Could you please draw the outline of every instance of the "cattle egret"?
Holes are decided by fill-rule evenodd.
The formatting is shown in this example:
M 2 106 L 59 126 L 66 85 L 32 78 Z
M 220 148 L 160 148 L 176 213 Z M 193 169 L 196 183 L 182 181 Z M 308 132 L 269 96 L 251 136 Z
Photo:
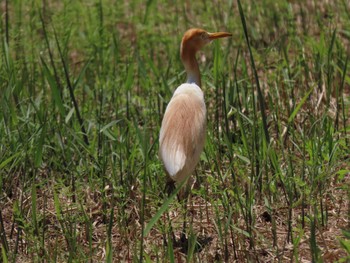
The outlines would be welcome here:
M 181 183 L 188 178 L 194 170 L 198 162 L 205 143 L 206 131 L 206 107 L 203 93 L 201 89 L 201 81 L 199 67 L 195 56 L 197 51 L 215 39 L 232 36 L 232 34 L 225 32 L 209 33 L 201 29 L 194 28 L 186 31 L 182 39 L 180 50 L 181 59 L 187 73 L 187 81 L 176 89 L 166 109 L 162 122 L 159 139 L 159 155 L 164 165 L 166 172 L 169 176 L 168 186 Z M 185 201 L 185 210 L 183 226 L 183 230 L 180 239 L 182 243 L 186 242 L 186 236 L 185 232 L 186 226 L 186 198 Z M 187 190 L 179 195 L 188 195 Z M 173 232 L 173 241 L 176 242 Z
M 180 50 L 181 59 L 187 73 L 187 81 L 176 89 L 166 109 L 160 130 L 159 143 L 159 155 L 164 165 L 166 172 L 173 181 L 178 184 L 190 176 L 198 162 L 205 143 L 206 131 L 206 107 L 203 93 L 201 89 L 201 81 L 199 67 L 195 56 L 197 51 L 215 39 L 232 36 L 232 33 L 222 32 L 210 33 L 200 29 L 195 28 L 187 30 L 182 39 Z

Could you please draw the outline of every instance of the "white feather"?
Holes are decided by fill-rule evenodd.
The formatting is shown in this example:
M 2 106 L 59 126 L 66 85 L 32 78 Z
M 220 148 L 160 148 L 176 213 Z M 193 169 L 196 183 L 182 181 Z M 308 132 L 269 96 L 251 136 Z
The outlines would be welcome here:
M 162 148 L 161 151 L 161 157 L 164 163 L 165 168 L 170 176 L 173 177 L 184 167 L 185 163 L 186 157 L 182 149 L 180 147 L 176 148 L 169 145 L 167 146 Z
M 160 145 L 159 154 L 164 164 L 166 171 L 174 181 L 182 180 L 192 173 L 199 159 L 200 154 L 203 148 L 205 136 L 206 116 L 206 110 L 203 93 L 198 85 L 186 83 L 179 86 L 175 91 L 173 96 L 166 109 L 161 127 L 159 141 Z

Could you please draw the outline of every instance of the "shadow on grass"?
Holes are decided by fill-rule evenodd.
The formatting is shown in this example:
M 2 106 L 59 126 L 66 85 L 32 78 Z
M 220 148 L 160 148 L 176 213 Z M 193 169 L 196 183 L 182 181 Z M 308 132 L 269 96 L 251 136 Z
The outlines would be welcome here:
M 196 253 L 198 253 L 202 251 L 206 246 L 210 244 L 210 243 L 213 239 L 213 237 L 202 236 L 198 236 L 196 242 L 195 247 L 193 252 Z M 187 254 L 188 251 L 191 244 L 189 239 L 185 237 L 181 237 L 180 240 L 174 242 L 174 247 L 181 248 L 181 252 Z

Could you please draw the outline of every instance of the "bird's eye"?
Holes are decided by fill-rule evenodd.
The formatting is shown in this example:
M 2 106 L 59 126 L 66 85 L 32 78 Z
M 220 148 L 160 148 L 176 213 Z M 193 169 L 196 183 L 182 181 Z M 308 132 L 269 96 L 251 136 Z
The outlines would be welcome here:
M 200 36 L 201 38 L 203 40 L 207 39 L 207 35 L 204 31 L 203 34 L 202 32 Z

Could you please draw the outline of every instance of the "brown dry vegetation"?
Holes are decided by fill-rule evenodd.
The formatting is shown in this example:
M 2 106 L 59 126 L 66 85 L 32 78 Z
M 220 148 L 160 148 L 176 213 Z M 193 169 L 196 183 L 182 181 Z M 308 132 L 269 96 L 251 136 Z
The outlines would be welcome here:
M 35 86 L 37 94 L 29 96 L 30 83 L 24 81 L 22 93 L 16 91 L 7 71 L 1 71 L 1 79 L 12 93 L 9 100 L 14 109 L 5 110 L 1 130 L 4 134 L 0 150 L 1 184 L 0 201 L 1 217 L 0 228 L 2 252 L 15 262 L 55 261 L 60 262 L 106 262 L 111 251 L 113 262 L 133 262 L 139 259 L 141 238 L 144 252 L 151 262 L 170 262 L 169 247 L 165 243 L 171 224 L 179 240 L 183 219 L 183 208 L 174 200 L 147 236 L 142 237 L 142 226 L 151 221 L 165 199 L 162 192 L 166 179 L 156 153 L 159 123 L 171 90 L 180 82 L 182 68 L 178 59 L 178 46 L 183 30 L 193 26 L 224 28 L 234 33 L 236 43 L 228 45 L 221 67 L 222 77 L 215 83 L 211 49 L 200 52 L 207 103 L 209 126 L 207 147 L 197 171 L 188 204 L 189 237 L 194 236 L 203 246 L 191 259 L 196 262 L 312 262 L 311 240 L 315 238 L 323 262 L 349 261 L 349 254 L 339 243 L 346 238 L 341 230 L 349 230 L 350 197 L 349 116 L 350 78 L 348 65 L 341 95 L 345 99 L 342 104 L 337 93 L 342 83 L 344 58 L 350 55 L 349 14 L 344 11 L 350 4 L 345 1 L 291 1 L 287 4 L 271 1 L 255 6 L 254 1 L 244 1 L 244 8 L 258 73 L 266 104 L 271 147 L 277 154 L 280 173 L 272 168 L 271 160 L 260 152 L 257 157 L 266 158 L 259 164 L 261 181 L 253 176 L 256 162 L 243 148 L 241 124 L 250 142 L 254 140 L 249 122 L 239 122 L 237 111 L 252 121 L 253 114 L 251 93 L 256 95 L 254 78 L 235 0 L 232 7 L 235 23 L 225 24 L 230 17 L 226 3 L 216 1 L 211 5 L 182 1 L 179 5 L 154 1 L 146 18 L 147 5 L 134 0 L 117 6 L 119 18 L 107 18 L 111 7 L 104 4 L 104 31 L 101 37 L 89 21 L 98 22 L 89 12 L 99 5 L 90 0 L 79 25 L 71 36 L 76 42 L 67 44 L 66 56 L 72 78 L 77 79 L 86 62 L 91 59 L 81 85 L 76 87 L 77 100 L 82 109 L 91 145 L 79 144 L 79 124 L 60 116 L 50 95 L 42 94 L 39 88 L 48 93 L 49 78 L 44 78 L 43 64 L 38 57 L 43 56 L 49 66 L 49 53 L 38 15 L 34 16 L 32 54 L 20 56 L 17 52 L 25 43 L 15 42 L 21 31 L 12 26 L 10 48 L 18 75 Z M 50 111 L 54 124 L 48 127 L 42 162 L 37 166 L 35 159 L 36 150 L 29 149 L 39 141 L 33 139 L 37 133 L 21 123 L 29 109 L 26 104 L 31 98 L 43 112 Z M 44 19 L 48 24 L 55 22 L 62 37 L 69 35 L 64 29 L 79 18 L 79 10 L 54 1 L 42 1 L 46 8 Z M 227 108 L 232 114 L 225 114 L 224 87 L 238 86 L 240 94 Z M 175 262 L 187 262 L 188 250 L 173 244 Z M 335 51 L 331 54 L 332 68 L 327 66 L 327 52 L 335 28 L 336 32 Z M 66 83 L 58 51 L 53 47 L 54 58 L 61 82 Z M 102 128 L 113 120 L 123 120 L 106 129 L 115 140 L 100 139 Z M 137 136 L 146 131 L 150 151 L 148 163 L 143 152 L 143 141 Z M 10 21 L 18 17 L 18 6 L 4 0 L 0 9 L 5 10 L 4 2 L 8 2 Z M 320 161 L 313 164 L 312 138 L 318 139 Z M 336 155 L 329 157 L 322 140 L 336 143 Z M 289 117 L 310 89 L 310 94 L 290 124 Z M 26 143 L 10 146 L 10 138 L 21 142 L 23 128 Z M 71 109 L 68 92 L 62 93 L 67 111 Z M 28 126 L 35 127 L 44 115 L 37 114 Z M 331 140 L 319 129 L 331 126 Z M 147 165 L 146 191 L 143 187 L 143 168 Z M 115 43 L 106 36 L 110 32 L 117 35 Z M 27 16 L 32 7 L 23 4 L 23 11 Z M 240 54 L 237 70 L 233 67 L 238 51 Z M 23 147 L 19 159 L 10 157 Z M 129 87 L 123 87 L 130 77 L 134 79 Z M 17 120 L 10 122 L 14 112 L 18 112 Z M 1 37 L 4 35 L 5 21 L 3 17 Z M 271 13 L 279 16 L 275 25 Z M 314 222 L 316 231 L 313 235 L 310 227 Z M 329 125 L 316 126 L 326 119 Z M 40 106 L 40 95 L 47 104 Z M 259 118 L 259 136 L 263 136 Z M 327 78 L 329 71 L 331 75 L 330 88 Z M 221 89 L 214 89 L 212 83 L 218 84 Z M 33 65 L 23 71 L 22 65 Z M 226 133 L 225 120 L 231 133 Z M 115 44 L 117 51 L 108 51 Z M 289 182 L 293 191 L 287 192 Z M 60 127 L 69 127 L 59 133 Z M 229 135 L 234 143 L 227 142 Z M 344 106 L 345 120 L 341 114 Z M 49 43 L 54 46 L 53 36 Z M 22 34 L 30 36 L 29 31 Z
M 218 219 L 221 224 L 225 224 L 227 220 L 223 213 L 221 217 L 216 217 L 217 210 L 222 211 L 222 205 L 213 205 L 199 196 L 194 195 L 190 199 L 188 212 L 194 231 L 198 236 L 199 240 L 208 240 L 197 258 L 204 262 L 226 261 L 225 254 L 229 256 L 230 262 L 243 262 L 247 260 L 263 262 L 288 262 L 293 258 L 294 248 L 288 237 L 288 225 L 286 221 L 289 206 L 282 201 L 272 213 L 267 211 L 262 202 L 257 202 L 253 208 L 256 215 L 254 226 L 254 235 L 255 249 L 249 249 L 249 239 L 243 234 L 232 233 L 224 240 L 220 240 L 217 231 Z M 348 209 L 349 205 L 348 194 L 343 188 L 343 183 L 347 184 L 349 179 L 348 175 L 342 181 L 335 184 L 331 183 L 331 190 L 324 195 L 323 199 L 327 209 L 328 222 L 326 226 L 318 225 L 316 236 L 319 241 L 318 245 L 322 252 L 322 256 L 325 262 L 334 262 L 346 256 L 346 252 L 339 247 L 339 240 L 342 236 L 341 230 L 349 227 Z M 84 189 L 84 211 L 91 221 L 91 229 L 83 222 L 82 215 L 73 203 L 62 194 L 60 196 L 62 207 L 63 215 L 68 214 L 80 220 L 76 221 L 77 241 L 87 254 L 89 250 L 89 239 L 91 234 L 91 245 L 94 251 L 93 262 L 102 261 L 106 257 L 105 244 L 107 239 L 105 219 L 101 209 L 100 194 L 95 192 L 91 189 Z M 114 257 L 114 262 L 131 262 L 135 251 L 135 241 L 140 240 L 141 234 L 139 207 L 141 196 L 135 195 L 133 200 L 126 205 L 124 213 L 127 229 L 117 224 L 113 224 L 111 240 L 113 245 Z M 38 214 L 46 214 L 43 224 L 46 226 L 45 234 L 46 238 L 45 247 L 50 258 L 54 258 L 58 253 L 59 262 L 63 260 L 67 244 L 62 233 L 53 202 L 53 195 L 51 191 L 38 191 Z M 8 238 L 10 248 L 19 247 L 17 262 L 32 262 L 34 252 L 32 247 L 36 241 L 26 236 L 25 231 L 21 231 L 20 243 L 16 244 L 18 229 L 13 224 L 13 207 L 15 198 L 9 198 L 3 205 L 2 213 L 5 224 L 5 232 Z M 302 207 L 299 205 L 293 209 L 292 223 L 294 236 L 299 236 L 300 240 L 297 247 L 299 262 L 310 262 L 311 258 L 309 241 L 310 237 L 310 229 L 308 224 L 301 230 L 301 219 Z M 149 254 L 153 260 L 164 258 L 165 251 L 162 232 L 153 229 L 145 240 L 145 252 Z M 181 210 L 178 206 L 174 205 L 169 208 L 172 225 L 179 235 L 183 219 Z M 245 219 L 240 215 L 236 215 L 233 219 L 235 228 L 245 229 Z M 30 196 L 21 195 L 16 198 L 23 200 L 23 206 L 28 212 L 29 217 L 31 213 L 30 204 Z M 176 247 L 175 252 L 176 262 L 183 262 L 187 260 L 181 247 Z M 276 231 L 276 245 L 272 244 L 274 240 L 271 223 L 271 216 L 275 217 Z M 146 213 L 148 220 L 156 211 L 156 206 Z M 114 221 L 118 222 L 121 212 L 116 209 Z M 306 204 L 304 211 L 306 214 L 311 213 L 312 208 Z M 230 251 L 235 251 L 237 257 L 234 261 Z M 15 187 L 14 192 L 19 195 L 22 191 Z M 229 251 L 223 251 L 226 245 Z

